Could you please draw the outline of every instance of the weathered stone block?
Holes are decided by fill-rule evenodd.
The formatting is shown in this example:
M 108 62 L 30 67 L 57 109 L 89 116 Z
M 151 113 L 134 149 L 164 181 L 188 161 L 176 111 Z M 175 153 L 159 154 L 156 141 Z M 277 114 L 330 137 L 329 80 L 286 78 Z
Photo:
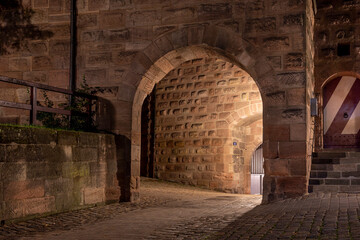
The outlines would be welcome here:
M 278 74 L 277 77 L 278 80 L 283 87 L 301 87 L 305 86 L 306 79 L 305 74 L 301 72 L 299 73 L 295 73 L 289 72 L 291 73 L 286 73 Z
M 267 135 L 264 136 L 263 149 L 263 153 L 264 159 L 267 159 L 267 161 L 271 161 L 271 159 L 274 159 L 279 157 L 279 144 L 278 142 L 270 141 L 268 140 L 269 136 Z
M 48 49 L 48 44 L 46 42 L 42 41 L 38 42 L 32 42 L 30 45 L 30 49 L 29 49 L 32 55 L 34 56 L 45 55 L 47 53 Z
M 266 96 L 267 103 L 272 106 L 277 106 L 286 104 L 286 96 L 285 91 L 279 91 L 275 92 L 267 93 Z
M 34 198 L 40 198 L 44 197 L 45 192 L 44 189 L 44 181 L 35 180 L 35 181 L 31 180 L 27 180 L 25 181 L 13 181 L 6 184 L 4 184 L 4 200 L 7 201 L 19 200 L 23 199 Z
M 278 125 L 270 124 L 266 124 L 264 130 L 264 134 L 265 134 L 270 137 L 269 138 L 270 141 L 288 141 L 290 138 L 290 126 L 286 124 Z
M 32 69 L 35 70 L 48 70 L 53 68 L 53 64 L 50 58 L 51 57 L 43 56 L 36 56 L 38 57 L 33 57 L 32 64 Z
M 148 10 L 144 11 L 138 11 L 130 13 L 127 17 L 129 19 L 125 20 L 127 21 L 128 25 L 133 26 L 141 26 L 152 25 L 156 25 L 161 23 L 161 17 L 159 12 L 155 10 Z
M 57 0 L 49 0 L 49 14 L 59 14 L 63 12 L 63 11 L 70 10 L 68 7 L 69 1 Z
M 110 7 L 111 11 L 113 9 L 117 9 L 124 8 L 130 6 L 131 6 L 132 2 L 132 0 L 110 0 Z
M 226 18 L 230 18 L 232 15 L 232 6 L 228 3 L 218 3 L 214 4 L 201 4 L 200 9 L 198 14 L 198 18 L 201 20 L 214 20 Z
M 280 177 L 276 179 L 277 188 L 277 192 L 282 193 L 286 195 L 285 197 L 293 197 L 301 195 L 306 193 L 307 191 L 306 187 L 307 185 L 306 176 L 301 176 L 303 177 Z
M 22 160 L 31 161 L 43 162 L 46 158 L 47 161 L 56 161 L 61 160 L 64 156 L 65 158 L 63 151 L 59 147 L 48 145 L 8 145 L 6 149 L 7 153 L 8 152 L 7 156 L 6 161 L 11 162 L 18 162 Z
M 49 14 L 48 18 L 48 22 L 52 23 L 65 22 L 69 22 L 69 14 L 57 14 L 55 15 Z
M 46 31 L 48 31 L 53 34 L 53 39 L 58 38 L 66 38 L 70 37 L 70 25 L 69 23 L 67 24 L 52 24 L 48 26 L 45 26 L 43 30 Z
M 42 162 L 27 162 L 26 165 L 26 178 L 29 179 L 39 179 L 43 178 L 47 176 L 46 171 L 46 163 Z
M 109 9 L 109 0 L 88 0 L 88 8 L 90 11 L 94 11 L 103 10 Z
M 328 15 L 327 17 L 329 24 L 334 25 L 345 24 L 349 24 L 351 21 L 350 15 L 348 14 L 337 14 L 333 15 Z
M 298 121 L 303 121 L 305 118 L 305 114 L 304 109 L 288 109 L 283 111 L 282 110 L 281 116 L 283 119 L 289 121 L 287 120 Z
M 84 191 L 84 204 L 93 204 L 103 202 L 105 201 L 105 195 L 104 188 L 85 188 Z
M 291 89 L 287 90 L 287 102 L 288 106 L 298 106 L 305 105 L 306 101 L 305 90 L 304 88 L 298 88 L 294 89 Z
M 293 70 L 300 70 L 304 69 L 305 65 L 305 61 L 304 57 L 302 53 L 290 53 L 286 55 L 285 61 L 285 65 L 286 69 Z
M 57 138 L 57 143 L 60 145 L 77 145 L 78 143 L 78 134 L 74 132 L 64 131 L 58 131 Z
M 272 159 L 265 162 L 264 166 L 266 173 L 267 174 L 271 176 L 288 176 L 290 175 L 289 164 L 289 160 L 285 159 Z
M 304 24 L 304 18 L 303 14 L 298 14 L 296 15 L 288 15 L 283 17 L 283 24 L 286 26 L 292 26 L 292 27 L 297 25 L 298 26 L 303 26 Z
M 105 201 L 106 203 L 113 202 L 117 202 L 119 201 L 121 192 L 120 191 L 120 187 L 116 186 L 112 187 L 109 187 L 105 188 Z
M 96 30 L 92 31 L 86 31 L 82 33 L 82 40 L 85 42 L 94 42 L 101 41 L 105 39 L 104 32 L 100 30 Z
M 306 139 L 306 125 L 304 124 L 291 124 L 290 127 L 290 140 L 293 141 L 305 141 Z
M 276 18 L 270 17 L 266 18 L 256 19 L 251 19 L 246 22 L 246 32 L 252 33 L 256 33 L 271 32 L 275 30 L 276 30 Z
M 78 177 L 79 179 L 87 177 L 90 175 L 90 171 L 89 164 L 85 162 L 84 163 L 78 162 L 65 162 L 62 167 L 63 177 L 66 178 L 74 178 Z
M 74 161 L 79 161 L 86 162 L 93 161 L 97 161 L 98 156 L 97 151 L 98 151 L 97 148 L 91 147 L 77 147 L 73 149 Z
M 83 28 L 93 27 L 97 26 L 98 22 L 98 15 L 94 14 L 79 14 L 77 20 L 77 25 L 80 29 Z
M 282 69 L 282 57 L 280 56 L 267 56 L 266 58 L 269 63 L 273 69 L 278 70 Z
M 0 60 L 0 71 L 8 71 L 9 69 L 9 58 L 3 57 L 1 57 Z
M 117 10 L 115 11 L 101 11 L 99 17 L 99 25 L 100 25 L 102 29 L 109 29 L 120 28 L 125 26 L 125 12 L 121 10 Z
M 72 179 L 64 178 L 48 178 L 50 179 L 46 179 L 44 184 L 45 194 L 47 196 L 56 196 L 64 194 L 66 194 L 72 191 L 73 186 L 73 182 Z
M 9 61 L 9 70 L 12 71 L 29 71 L 30 69 L 30 62 L 28 58 L 10 58 Z
M 306 155 L 306 142 L 304 141 L 300 141 L 302 142 L 280 142 L 279 145 L 279 157 L 285 159 L 295 159 L 300 158 L 305 159 Z
M 100 81 L 102 80 L 100 79 L 106 79 L 107 73 L 106 69 L 96 69 L 94 70 L 87 70 L 84 75 L 88 84 L 95 84 Z
M 23 77 L 24 80 L 29 81 L 37 82 L 42 83 L 46 83 L 47 81 L 47 72 L 39 71 L 33 71 L 31 72 L 24 72 Z
M 50 41 L 49 52 L 50 55 L 68 55 L 70 51 L 70 41 L 68 40 L 53 40 L 55 41 Z
M 46 213 L 55 211 L 55 199 L 53 196 L 49 196 L 49 197 L 20 200 L 8 202 L 6 202 L 6 208 L 4 212 L 5 214 L 5 219 L 11 219 L 38 214 Z
M 112 59 L 112 53 L 108 52 L 103 52 L 105 53 L 101 53 L 93 54 L 88 56 L 87 59 L 86 65 L 89 66 L 101 66 L 111 64 L 113 60 Z
M 272 37 L 268 38 L 265 38 L 263 41 L 263 48 L 270 51 L 273 50 L 279 51 L 284 50 L 286 50 L 290 48 L 290 44 L 289 37 Z
M 34 0 L 34 7 L 37 8 L 47 8 L 49 5 L 49 0 Z
M 289 166 L 290 174 L 293 176 L 305 176 L 307 174 L 306 161 L 305 159 L 291 159 L 293 160 L 289 160 Z
M 190 22 L 195 20 L 196 18 L 196 11 L 194 8 L 190 7 L 186 7 L 182 8 L 176 8 L 164 9 L 163 11 L 162 18 L 162 22 L 164 22 L 167 24 L 171 24 L 180 22 Z

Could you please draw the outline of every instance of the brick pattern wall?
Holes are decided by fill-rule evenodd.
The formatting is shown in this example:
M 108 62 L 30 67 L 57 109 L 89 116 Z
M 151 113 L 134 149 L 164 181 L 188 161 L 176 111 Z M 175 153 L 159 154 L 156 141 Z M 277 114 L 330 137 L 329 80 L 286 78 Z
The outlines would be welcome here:
M 170 72 L 156 87 L 155 149 L 156 159 L 156 176 L 162 179 L 181 182 L 188 184 L 203 186 L 208 188 L 236 192 L 244 192 L 246 188 L 241 183 L 245 182 L 243 173 L 250 170 L 244 167 L 250 163 L 244 161 L 244 152 L 250 133 L 246 134 L 245 129 L 229 124 L 234 117 L 239 115 L 242 121 L 254 115 L 262 114 L 262 102 L 260 94 L 255 82 L 247 73 L 231 63 L 218 59 L 206 58 L 208 59 L 195 59 L 184 63 L 179 67 Z M 262 125 L 255 133 L 262 135 Z
M 360 22 L 359 20 L 360 4 L 355 1 L 349 1 L 341 0 L 339 1 L 319 1 L 318 6 L 318 11 L 316 15 L 316 19 L 314 39 L 316 48 L 315 61 L 315 92 L 321 104 L 321 88 L 327 79 L 334 74 L 342 72 L 352 72 L 360 74 Z M 322 144 L 323 131 L 322 128 L 322 117 L 320 116 L 316 118 L 316 127 L 315 132 L 316 148 L 321 150 Z M 349 45 L 349 55 L 341 56 L 338 55 L 338 44 L 344 44 Z M 318 105 L 321 111 L 322 106 Z
M 125 0 L 82 0 L 77 2 L 78 12 L 78 84 L 80 84 L 84 75 L 90 85 L 105 87 L 111 90 L 104 95 L 118 108 L 113 112 L 116 119 L 114 129 L 129 136 L 131 109 L 132 100 L 138 83 L 129 82 L 128 70 L 138 72 L 147 64 L 148 59 L 142 59 L 142 63 L 134 69 L 133 62 L 139 52 L 147 48 L 153 40 L 166 33 L 178 30 L 190 24 L 208 24 L 215 25 L 241 35 L 250 42 L 260 49 L 273 68 L 279 72 L 303 71 L 305 62 L 303 49 L 304 39 L 304 1 L 287 0 L 275 1 L 266 0 L 262 1 L 254 0 L 241 1 L 229 0 L 216 1 L 212 4 L 205 0 L 199 1 L 182 1 L 174 3 L 170 1 L 150 0 L 133 1 Z M 7 55 L 0 56 L 0 71 L 1 75 L 67 88 L 68 84 L 70 36 L 69 1 L 63 0 L 53 1 L 28 0 L 23 2 L 25 6 L 30 6 L 35 12 L 32 18 L 32 23 L 44 30 L 52 32 L 53 36 L 43 39 L 26 41 L 23 48 L 19 51 L 13 50 Z M 283 93 L 277 93 L 281 95 L 270 95 L 271 100 L 281 101 Z M 293 79 L 293 73 L 289 76 L 280 76 Z M 184 37 L 175 33 L 174 38 Z
M 112 91 L 103 95 L 114 107 L 112 114 L 114 124 L 108 128 L 131 139 L 132 145 L 131 185 L 134 195 L 138 196 L 138 161 L 140 142 L 137 138 L 138 133 L 136 127 L 141 123 L 136 119 L 145 95 L 151 92 L 155 77 L 159 82 L 168 72 L 188 60 L 198 58 L 196 54 L 190 49 L 180 51 L 180 49 L 195 45 L 210 47 L 213 51 L 202 50 L 208 55 L 214 55 L 215 50 L 222 56 L 229 57 L 247 70 L 259 85 L 264 103 L 264 155 L 265 161 L 264 202 L 305 194 L 307 190 L 306 163 L 308 138 L 310 126 L 307 110 L 307 91 L 308 67 L 313 64 L 307 53 L 310 47 L 306 42 L 306 38 L 312 30 L 308 23 L 313 19 L 310 10 L 312 1 L 298 0 L 250 0 L 240 1 L 236 0 L 196 1 L 131 0 L 78 0 L 78 81 L 85 75 L 91 86 L 106 87 Z M 69 25 L 69 1 L 63 0 L 25 0 L 35 11 L 33 23 L 54 33 L 50 39 L 30 40 L 30 52 L 25 48 L 0 57 L 0 74 L 66 87 L 68 71 Z M 279 174 L 278 168 L 287 170 Z M 149 74 L 148 69 L 155 70 Z M 169 53 L 166 59 L 161 58 Z M 137 96 L 137 90 L 142 93 Z
M 31 18 L 31 23 L 33 28 L 28 27 L 28 34 L 24 34 L 14 26 L 12 31 L 8 31 L 8 35 L 4 35 L 1 41 L 7 42 L 9 38 L 22 37 L 27 36 L 26 40 L 21 41 L 19 50 L 6 46 L 7 53 L 0 54 L 0 75 L 49 85 L 64 88 L 68 88 L 69 77 L 70 39 L 70 22 L 69 11 L 70 13 L 69 1 L 47 1 L 31 0 L 21 1 L 15 0 L 14 5 L 18 2 L 34 11 Z M 30 93 L 29 89 L 17 85 L 5 84 L 0 82 L 0 88 L 6 91 L 0 91 L 0 100 L 12 101 L 20 103 L 30 103 Z M 24 111 L 7 108 L 0 108 L 0 122 L 4 123 L 23 124 L 29 124 L 29 111 Z M 54 102 L 63 102 L 66 96 L 58 96 L 49 92 L 48 94 Z M 44 100 L 41 91 L 38 95 L 40 103 Z M 14 18 L 10 21 L 16 26 L 18 19 Z
M 118 201 L 120 197 L 120 189 L 116 173 L 118 169 L 114 137 L 110 135 L 81 133 L 24 127 L 10 127 L 0 126 L 0 220 L 7 220 L 37 215 L 66 211 L 93 204 Z

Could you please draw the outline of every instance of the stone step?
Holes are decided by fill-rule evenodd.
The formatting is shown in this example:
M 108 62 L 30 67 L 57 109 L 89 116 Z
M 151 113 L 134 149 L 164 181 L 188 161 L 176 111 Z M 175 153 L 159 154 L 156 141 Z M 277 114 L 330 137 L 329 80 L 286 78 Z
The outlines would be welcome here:
M 313 153 L 311 169 L 309 183 L 309 192 L 360 192 L 360 152 L 335 151 L 337 152 L 324 151 L 324 152 Z
M 359 163 L 360 165 L 360 158 L 354 157 L 348 157 L 344 158 L 332 158 L 334 159 L 326 158 L 313 158 L 312 160 L 312 164 L 344 164 Z
M 360 185 L 309 185 L 308 189 L 309 191 L 309 193 L 314 192 L 327 192 L 342 193 L 340 192 L 349 193 L 360 193 Z
M 360 163 L 349 163 L 347 164 L 312 164 L 311 170 L 318 171 L 336 171 L 342 172 L 347 171 L 360 171 Z
M 325 171 L 320 170 L 320 171 L 311 170 L 310 175 L 310 179 L 317 178 L 328 178 L 326 177 L 333 178 L 338 178 L 342 177 L 341 172 Z
M 342 164 L 349 164 L 356 163 L 360 164 L 360 158 L 354 157 L 346 157 L 348 158 L 343 158 L 339 159 L 341 165 Z
M 310 178 L 309 181 L 309 185 L 360 185 L 360 178 L 356 177 L 349 177 L 347 178 Z
M 326 151 L 322 152 L 314 152 L 312 155 L 313 158 L 320 159 L 324 159 L 329 158 L 327 159 L 336 158 L 344 158 L 348 157 L 352 158 L 352 157 L 356 158 L 360 158 L 360 151 L 347 151 L 335 152 Z
M 343 158 L 347 156 L 346 152 L 328 152 L 324 151 L 326 152 L 315 152 L 312 154 L 313 160 L 314 158 L 319 159 L 326 159 L 339 158 Z
M 360 160 L 360 152 L 347 152 L 346 154 L 348 158 L 359 158 Z
M 360 178 L 360 171 L 322 171 L 312 170 L 310 173 L 310 179 L 317 178 L 351 178 L 355 177 L 356 178 Z
M 340 159 L 338 158 L 313 158 L 312 160 L 312 164 L 340 164 Z

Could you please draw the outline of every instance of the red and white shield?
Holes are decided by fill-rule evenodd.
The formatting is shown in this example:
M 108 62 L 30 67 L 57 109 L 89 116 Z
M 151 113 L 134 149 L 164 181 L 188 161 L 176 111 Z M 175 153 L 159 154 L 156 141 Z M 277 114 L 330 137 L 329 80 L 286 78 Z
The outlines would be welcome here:
M 323 91 L 323 98 L 324 130 L 324 147 L 340 147 L 351 148 L 360 147 L 360 79 L 352 76 L 342 76 L 334 79 L 324 86 Z

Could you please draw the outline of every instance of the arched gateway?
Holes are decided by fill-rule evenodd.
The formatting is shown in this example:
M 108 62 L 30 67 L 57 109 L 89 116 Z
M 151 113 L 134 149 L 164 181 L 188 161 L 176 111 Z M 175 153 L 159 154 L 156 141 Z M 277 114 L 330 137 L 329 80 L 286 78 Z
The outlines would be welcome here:
M 132 113 L 131 148 L 130 189 L 130 200 L 137 200 L 139 195 L 141 128 L 141 109 L 144 99 L 152 90 L 155 84 L 165 77 L 169 72 L 181 64 L 192 59 L 209 57 L 222 59 L 236 65 L 248 73 L 255 81 L 260 91 L 263 100 L 264 112 L 263 126 L 265 131 L 263 135 L 264 145 L 265 170 L 264 189 L 264 202 L 270 201 L 287 196 L 294 196 L 304 194 L 306 190 L 307 179 L 306 174 L 306 151 L 305 142 L 292 142 L 289 135 L 290 123 L 295 122 L 297 128 L 304 123 L 305 110 L 297 108 L 290 109 L 276 106 L 277 100 L 285 98 L 285 91 L 281 88 L 288 87 L 290 80 L 301 86 L 303 81 L 300 74 L 288 74 L 276 75 L 268 61 L 253 45 L 246 41 L 239 35 L 220 27 L 212 26 L 193 26 L 167 33 L 154 40 L 145 50 L 139 53 L 133 62 L 131 70 L 126 77 L 128 82 L 136 83 L 137 87 L 133 102 Z M 274 166 L 281 164 L 288 169 L 288 173 L 280 176 Z M 280 143 L 278 138 L 271 135 L 279 134 L 284 142 Z M 296 159 L 289 164 L 292 153 Z M 230 119 L 235 124 L 241 119 Z M 296 173 L 292 175 L 292 169 L 296 169 Z M 283 132 L 288 135 L 284 140 Z M 305 130 L 305 124 L 300 128 Z M 280 158 L 286 158 L 285 162 Z M 278 160 L 269 160 L 274 158 Z

